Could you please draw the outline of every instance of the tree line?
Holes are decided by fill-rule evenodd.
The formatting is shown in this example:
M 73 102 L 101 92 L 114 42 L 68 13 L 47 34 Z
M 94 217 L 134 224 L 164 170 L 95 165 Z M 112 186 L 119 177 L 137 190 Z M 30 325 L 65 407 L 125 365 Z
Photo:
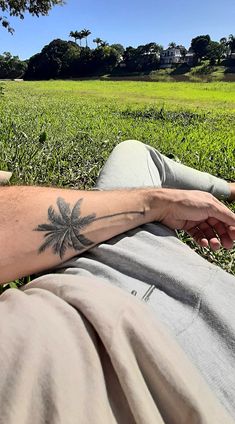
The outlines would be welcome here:
M 54 40 L 43 48 L 41 52 L 34 55 L 27 61 L 21 61 L 18 56 L 13 56 L 8 52 L 3 53 L 0 57 L 0 78 L 22 78 L 30 80 L 43 79 L 91 77 L 108 73 L 139 72 L 148 72 L 158 69 L 161 65 L 161 54 L 163 51 L 163 46 L 155 42 L 152 42 L 135 48 L 131 46 L 125 48 L 120 44 L 110 44 L 98 37 L 92 40 L 96 44 L 96 48 L 90 48 L 88 45 L 88 38 L 91 34 L 90 30 L 84 29 L 80 31 L 71 31 L 69 35 L 74 41 L 66 41 L 58 39 Z M 195 66 L 203 60 L 209 60 L 210 65 L 220 64 L 229 59 L 235 50 L 235 36 L 231 34 L 227 37 L 221 38 L 219 42 L 211 40 L 210 35 L 201 35 L 192 39 L 189 51 L 184 47 L 173 42 L 169 43 L 168 49 L 179 49 L 181 54 L 183 64 L 186 54 L 189 52 L 193 53 L 193 60 L 190 66 Z

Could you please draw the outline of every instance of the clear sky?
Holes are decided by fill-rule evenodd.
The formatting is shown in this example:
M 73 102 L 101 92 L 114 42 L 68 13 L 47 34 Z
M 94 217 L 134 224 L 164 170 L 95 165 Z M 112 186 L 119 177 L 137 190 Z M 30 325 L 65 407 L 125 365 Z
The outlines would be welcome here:
M 63 7 L 57 6 L 51 11 L 48 17 L 42 17 L 38 18 L 27 15 L 22 21 L 15 18 L 10 20 L 11 24 L 15 29 L 14 36 L 10 35 L 7 31 L 0 27 L 0 52 L 9 51 L 15 55 L 19 55 L 21 59 L 25 59 L 40 51 L 44 45 L 56 38 L 68 40 L 70 31 L 74 30 L 89 29 L 92 33 L 89 39 L 89 46 L 94 48 L 93 39 L 99 37 L 110 44 L 115 43 L 122 43 L 125 47 L 130 45 L 135 46 L 154 41 L 166 47 L 171 40 L 189 47 L 192 37 L 203 34 L 209 34 L 213 40 L 219 40 L 222 36 L 227 36 L 231 33 L 235 34 L 235 0 L 198 0 L 194 1 L 188 0 L 68 0 Z

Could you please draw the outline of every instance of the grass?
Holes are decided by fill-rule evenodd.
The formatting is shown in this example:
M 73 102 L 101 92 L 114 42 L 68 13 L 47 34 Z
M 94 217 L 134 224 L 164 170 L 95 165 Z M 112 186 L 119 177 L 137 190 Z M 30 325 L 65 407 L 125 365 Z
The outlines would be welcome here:
M 235 178 L 235 83 L 172 83 L 93 81 L 51 81 L 47 82 L 4 82 L 4 95 L 0 102 L 0 128 L 1 134 L 0 169 L 13 171 L 12 184 L 34 184 L 86 188 L 91 188 L 100 169 L 115 145 L 124 139 L 138 139 L 157 148 L 166 155 L 170 155 L 186 164 L 229 180 Z M 199 253 L 228 271 L 235 274 L 234 251 L 227 252 L 223 250 L 215 254 L 205 249 L 198 249 Z

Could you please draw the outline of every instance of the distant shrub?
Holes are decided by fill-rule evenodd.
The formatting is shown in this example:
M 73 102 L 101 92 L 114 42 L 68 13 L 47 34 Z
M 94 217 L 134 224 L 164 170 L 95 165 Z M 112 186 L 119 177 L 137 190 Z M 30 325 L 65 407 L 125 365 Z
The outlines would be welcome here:
M 214 68 L 213 66 L 212 66 L 207 62 L 204 63 L 192 69 L 191 72 L 192 75 L 208 75 L 213 73 L 215 69 Z

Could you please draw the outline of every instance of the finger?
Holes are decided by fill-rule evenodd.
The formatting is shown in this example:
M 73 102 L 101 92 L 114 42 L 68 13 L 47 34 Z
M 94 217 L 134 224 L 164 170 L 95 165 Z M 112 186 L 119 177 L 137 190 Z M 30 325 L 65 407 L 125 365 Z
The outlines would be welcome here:
M 205 236 L 208 238 L 209 242 L 210 245 L 213 250 L 218 250 L 218 243 L 214 238 L 215 236 L 220 239 L 221 245 L 226 249 L 231 249 L 233 246 L 233 234 L 234 230 L 232 229 L 235 227 L 231 227 L 232 231 L 223 223 L 213 218 L 207 220 L 207 223 L 203 223 L 199 224 L 200 228 L 204 231 Z M 209 221 L 211 225 L 208 225 Z M 207 224 L 209 228 L 205 227 L 207 226 Z M 213 225 L 213 227 L 210 226 Z
M 203 227 L 204 229 L 198 228 L 203 224 L 199 224 L 198 226 L 191 229 L 187 231 L 188 234 L 192 236 L 196 243 L 202 247 L 210 247 L 214 251 L 216 251 L 220 249 L 221 245 L 220 241 L 217 236 L 213 230 L 208 224 L 204 223 Z
M 231 240 L 235 241 L 235 226 L 233 226 L 227 225 L 222 222 L 219 221 L 215 218 L 208 218 L 207 221 L 209 224 L 210 225 L 215 228 L 216 232 L 220 235 L 221 234 L 222 236 L 225 232 L 224 229 L 226 229 L 226 231 L 229 235 L 231 239 Z
M 205 236 L 208 240 L 212 239 L 216 237 L 217 239 L 217 235 L 214 230 L 212 226 L 207 222 L 202 222 L 204 223 L 200 223 L 199 222 L 198 227 L 201 229 Z
M 192 229 L 187 230 L 187 233 L 193 238 L 196 243 L 202 247 L 208 247 L 209 245 L 208 241 L 204 235 L 204 234 L 200 228 L 196 227 L 190 228 Z
M 229 226 L 228 229 L 230 236 L 233 241 L 235 241 L 235 227 L 231 226 Z
M 212 250 L 217 250 L 219 249 L 221 245 L 217 235 L 213 228 L 206 222 L 202 222 L 204 223 L 200 223 L 198 226 L 203 233 L 205 238 L 207 239 Z
M 231 249 L 233 246 L 233 241 L 232 234 L 228 227 L 223 224 L 224 223 L 219 222 L 217 223 L 216 223 L 214 227 L 216 232 L 218 235 L 221 241 L 222 246 L 227 249 Z
M 232 249 L 233 247 L 233 243 L 234 245 L 233 241 L 227 233 L 225 234 L 220 236 L 221 243 L 224 248 L 227 249 Z
M 184 230 L 193 238 L 196 243 L 203 247 L 207 247 L 210 245 L 211 249 L 215 251 L 219 249 L 222 246 L 227 249 L 231 249 L 233 246 L 233 241 L 235 241 L 235 226 L 228 226 L 221 222 L 216 218 L 208 218 L 207 222 L 187 221 Z M 200 228 L 201 232 L 198 230 Z

